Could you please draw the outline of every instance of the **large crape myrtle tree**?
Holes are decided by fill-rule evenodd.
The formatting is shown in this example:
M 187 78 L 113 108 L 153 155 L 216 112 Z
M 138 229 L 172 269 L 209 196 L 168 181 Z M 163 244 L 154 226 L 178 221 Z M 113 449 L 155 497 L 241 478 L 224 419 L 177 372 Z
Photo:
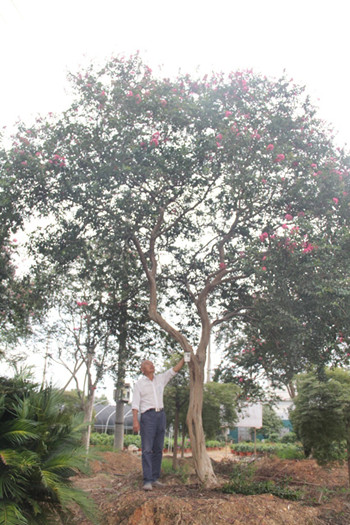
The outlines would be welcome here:
M 226 75 L 218 74 L 198 79 L 183 74 L 174 79 L 157 79 L 137 56 L 126 59 L 112 59 L 102 69 L 93 68 L 71 78 L 76 92 L 75 102 L 60 118 L 39 123 L 30 130 L 20 129 L 16 145 L 10 154 L 10 164 L 23 186 L 23 197 L 45 212 L 65 213 L 85 231 L 93 232 L 118 249 L 117 237 L 129 243 L 130 249 L 142 266 L 149 286 L 149 314 L 152 320 L 179 343 L 183 350 L 191 352 L 190 373 L 190 398 L 187 419 L 196 471 L 202 484 L 215 485 L 216 479 L 206 450 L 202 421 L 203 382 L 207 347 L 212 329 L 222 322 L 243 317 L 252 306 L 249 299 L 260 292 L 258 275 L 262 272 L 260 242 L 288 229 L 297 228 L 300 250 L 306 241 L 312 244 L 313 234 L 336 216 L 335 210 L 348 207 L 348 171 L 344 163 L 344 153 L 333 147 L 330 133 L 318 119 L 304 90 L 285 78 L 274 80 L 246 71 Z

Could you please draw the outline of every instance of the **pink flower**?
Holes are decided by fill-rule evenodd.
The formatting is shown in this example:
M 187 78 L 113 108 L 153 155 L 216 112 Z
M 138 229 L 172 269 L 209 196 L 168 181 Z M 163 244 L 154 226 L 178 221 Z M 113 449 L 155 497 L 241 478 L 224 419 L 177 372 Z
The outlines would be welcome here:
M 216 139 L 220 141 L 220 139 L 221 141 L 223 137 L 222 134 L 218 134 L 216 137 Z
M 286 214 L 285 217 L 286 220 L 289 221 L 293 220 L 293 216 L 289 214 Z
M 127 97 L 132 97 L 133 96 L 133 92 L 131 91 L 130 90 L 127 94 Z
M 265 254 L 262 258 L 263 261 L 267 259 L 267 257 Z
M 226 264 L 222 262 L 219 264 L 219 268 L 221 269 L 225 269 L 226 268 Z
M 316 247 L 311 244 L 312 243 L 304 242 L 302 246 L 303 246 L 303 253 L 309 253 L 313 251 Z
M 278 154 L 274 161 L 274 162 L 278 163 L 276 162 L 283 162 L 281 161 L 285 160 L 285 155 L 283 154 Z
M 28 163 L 26 162 L 28 161 L 24 161 L 20 163 L 24 166 L 27 166 Z
M 151 146 L 153 144 L 154 146 L 158 146 L 159 144 L 159 143 L 158 139 L 154 138 L 152 138 L 152 140 L 150 142 Z
M 267 232 L 263 232 L 259 237 L 259 239 L 263 242 L 268 238 L 268 234 Z
M 272 144 L 270 144 L 266 147 L 267 151 L 272 151 L 274 149 L 274 145 Z
M 332 199 L 335 204 L 337 205 L 339 201 L 340 200 L 336 197 L 335 197 Z
M 231 111 L 226 111 L 225 113 L 225 117 L 228 117 L 233 114 L 232 113 Z
M 288 225 L 284 223 L 285 224 L 283 224 L 280 226 L 284 229 L 288 229 Z
M 264 266 L 262 268 L 263 271 L 266 271 L 267 268 Z
M 241 376 L 239 379 L 239 382 L 243 382 L 243 378 Z
M 298 217 L 304 217 L 305 215 L 306 214 L 302 211 L 300 212 L 298 212 Z

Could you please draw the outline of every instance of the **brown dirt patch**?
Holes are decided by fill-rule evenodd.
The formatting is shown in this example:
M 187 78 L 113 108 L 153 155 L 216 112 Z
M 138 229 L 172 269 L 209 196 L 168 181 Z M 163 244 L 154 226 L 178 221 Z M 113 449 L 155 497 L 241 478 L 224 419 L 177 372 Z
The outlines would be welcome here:
M 234 494 L 225 494 L 219 491 L 205 489 L 198 484 L 193 473 L 193 464 L 191 456 L 180 461 L 187 466 L 188 479 L 185 483 L 175 475 L 164 475 L 162 480 L 167 486 L 145 493 L 142 489 L 141 462 L 140 457 L 128 452 L 104 452 L 99 459 L 92 462 L 92 471 L 89 477 L 76 477 L 75 484 L 89 492 L 99 508 L 102 516 L 100 522 L 104 525 L 212 525 L 226 524 L 241 525 L 350 525 L 350 496 L 347 487 L 347 471 L 345 466 L 322 468 L 312 460 L 279 460 L 275 458 L 264 458 L 253 461 L 256 467 L 255 480 L 283 480 L 291 488 L 302 488 L 304 495 L 302 501 L 290 501 L 268 494 L 249 496 Z M 220 483 L 227 482 L 234 463 L 239 460 L 225 452 L 209 454 L 214 457 L 213 464 Z M 91 525 L 78 510 L 72 524 Z

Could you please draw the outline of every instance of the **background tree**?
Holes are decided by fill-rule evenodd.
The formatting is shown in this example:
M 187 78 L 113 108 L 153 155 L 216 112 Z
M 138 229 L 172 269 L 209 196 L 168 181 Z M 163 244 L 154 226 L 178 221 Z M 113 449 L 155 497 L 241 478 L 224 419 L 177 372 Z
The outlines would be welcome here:
M 15 234 L 18 229 L 23 225 L 25 218 L 29 213 L 28 208 L 21 207 L 18 203 L 20 188 L 15 182 L 15 178 L 8 166 L 8 158 L 5 150 L 0 148 L 0 340 L 4 350 L 0 350 L 0 356 L 5 353 L 5 347 L 10 346 L 17 342 L 19 338 L 24 337 L 30 332 L 31 321 L 37 316 L 44 306 L 44 297 L 40 294 L 40 290 L 33 286 L 33 276 L 22 269 L 18 270 L 17 265 L 20 258 L 18 247 L 18 241 Z
M 226 429 L 234 427 L 238 417 L 237 412 L 237 401 L 239 394 L 239 387 L 232 384 L 226 384 L 214 382 L 204 384 L 203 403 L 203 426 L 205 434 L 207 440 L 214 439 L 224 435 Z
M 83 231 L 91 231 L 111 244 L 121 237 L 137 255 L 149 287 L 149 317 L 180 344 L 183 350 L 191 351 L 190 376 L 190 399 L 187 419 L 196 471 L 200 480 L 208 485 L 217 483 L 206 451 L 202 420 L 203 387 L 205 358 L 211 330 L 225 321 L 238 320 L 252 308 L 253 295 L 262 293 L 266 277 L 261 262 L 261 242 L 269 242 L 288 227 L 299 228 L 300 236 L 313 246 L 315 235 L 332 223 L 334 231 L 340 222 L 333 208 L 348 210 L 348 169 L 344 151 L 335 149 L 327 129 L 317 118 L 315 110 L 303 89 L 284 78 L 273 80 L 247 71 L 196 79 L 181 74 L 175 80 L 155 78 L 137 56 L 128 60 L 113 59 L 100 69 L 92 67 L 82 74 L 71 76 L 77 94 L 75 102 L 53 125 L 49 122 L 39 123 L 27 132 L 28 140 L 19 151 L 15 146 L 10 155 L 11 169 L 23 186 L 22 199 L 46 213 L 64 214 Z M 181 312 L 181 317 L 174 307 L 167 312 L 161 293 L 165 286 L 172 303 L 176 302 Z M 19 136 L 27 131 L 22 126 Z
M 217 374 L 222 380 L 238 382 L 243 380 L 249 383 L 252 377 L 257 381 L 268 378 L 274 387 L 286 386 L 292 399 L 295 394 L 293 379 L 296 374 L 315 367 L 321 371 L 325 365 L 337 365 L 349 363 L 349 318 L 347 314 L 350 296 L 349 292 L 350 246 L 349 245 L 348 214 L 339 221 L 339 227 L 332 231 L 331 227 L 325 228 L 315 236 L 315 244 L 311 244 L 307 239 L 300 237 L 299 229 L 291 228 L 284 236 L 275 236 L 263 250 L 262 255 L 265 276 L 262 292 L 254 298 L 253 305 L 248 317 L 238 326 L 231 325 L 227 331 L 222 330 L 220 341 L 225 347 L 226 358 L 219 368 Z M 336 207 L 329 214 L 337 213 Z
M 83 369 L 87 375 L 85 385 L 76 391 L 82 396 L 82 405 L 86 413 L 86 421 L 90 421 L 95 390 L 106 374 L 112 375 L 115 381 L 116 390 L 120 391 L 124 385 L 126 375 L 138 361 L 141 348 L 147 348 L 151 355 L 161 343 L 159 335 L 150 325 L 145 304 L 145 286 L 140 280 L 140 272 L 135 264 L 135 256 L 124 242 L 116 237 L 113 244 L 95 236 L 96 232 L 88 226 L 84 232 L 78 222 L 68 221 L 63 217 L 59 216 L 56 221 L 34 231 L 28 243 L 40 279 L 45 283 L 52 307 L 47 317 L 46 328 L 52 334 L 52 338 L 59 339 L 59 360 L 76 382 Z M 117 398 L 116 411 L 115 447 L 121 449 L 123 445 L 124 427 L 124 403 Z M 94 369 L 95 376 L 93 380 L 91 373 Z M 52 361 L 55 356 L 51 353 Z
M 267 405 L 263 405 L 263 425 L 258 434 L 262 434 L 264 438 L 268 438 L 275 434 L 279 435 L 283 427 L 283 423 L 281 419 L 274 410 L 272 406 Z
M 293 428 L 302 442 L 306 453 L 312 452 L 313 457 L 321 464 L 340 459 L 339 451 L 344 450 L 344 441 L 346 445 L 346 457 L 350 482 L 350 374 L 348 370 L 336 369 L 328 369 L 323 377 L 319 377 L 314 373 L 303 374 L 297 377 L 297 390 L 298 394 L 294 401 L 295 407 L 290 413 Z

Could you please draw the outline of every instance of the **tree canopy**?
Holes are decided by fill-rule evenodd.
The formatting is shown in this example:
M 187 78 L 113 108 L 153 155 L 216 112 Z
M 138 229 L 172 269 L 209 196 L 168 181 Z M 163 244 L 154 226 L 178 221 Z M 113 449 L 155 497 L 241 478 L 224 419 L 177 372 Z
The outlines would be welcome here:
M 78 248 L 81 240 L 88 238 L 119 249 L 125 244 L 149 286 L 149 317 L 187 350 L 191 350 L 190 377 L 191 387 L 188 422 L 197 472 L 201 480 L 214 480 L 210 462 L 206 456 L 201 417 L 203 393 L 204 363 L 211 330 L 221 324 L 231 322 L 238 327 L 264 298 L 264 292 L 273 294 L 272 283 L 278 279 L 273 264 L 281 246 L 294 255 L 296 264 L 302 259 L 315 262 L 314 255 L 330 249 L 330 257 L 336 255 L 340 239 L 337 233 L 349 225 L 349 168 L 347 154 L 333 144 L 330 132 L 319 117 L 304 89 L 285 77 L 273 79 L 246 71 L 195 78 L 180 73 L 176 79 L 157 79 L 137 55 L 128 59 L 114 58 L 101 68 L 93 67 L 71 77 L 76 99 L 65 113 L 56 118 L 39 121 L 28 130 L 23 124 L 8 155 L 7 166 L 22 188 L 19 206 L 24 201 L 39 212 L 65 221 L 66 238 Z M 304 344 L 298 356 L 309 360 L 312 349 Z

